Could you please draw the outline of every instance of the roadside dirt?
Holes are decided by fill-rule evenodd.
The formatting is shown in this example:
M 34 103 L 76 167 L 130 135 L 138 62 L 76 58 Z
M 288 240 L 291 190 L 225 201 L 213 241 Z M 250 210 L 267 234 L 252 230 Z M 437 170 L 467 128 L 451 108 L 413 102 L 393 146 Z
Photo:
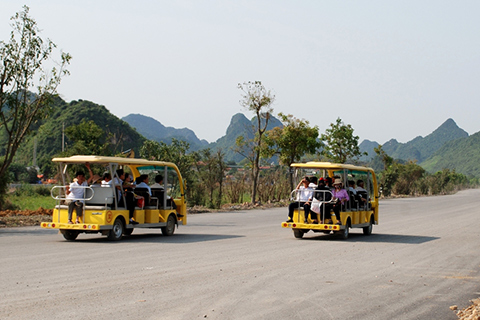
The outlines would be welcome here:
M 480 318 L 480 298 L 475 299 L 471 300 L 472 304 L 464 309 L 457 311 L 457 306 L 452 306 L 449 308 L 457 312 L 457 315 L 459 319 L 466 320 L 479 320 Z

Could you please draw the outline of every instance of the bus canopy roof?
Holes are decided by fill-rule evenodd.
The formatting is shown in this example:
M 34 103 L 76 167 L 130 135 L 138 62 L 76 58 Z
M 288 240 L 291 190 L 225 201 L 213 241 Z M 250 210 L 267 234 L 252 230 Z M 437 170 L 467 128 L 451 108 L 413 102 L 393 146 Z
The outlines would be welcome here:
M 165 166 L 170 167 L 177 168 L 175 164 L 170 162 L 158 161 L 152 161 L 143 159 L 135 158 L 113 157 L 104 156 L 88 155 L 75 155 L 75 156 L 60 158 L 53 158 L 52 160 L 53 162 L 72 163 L 84 163 L 88 162 L 92 164 L 97 163 L 118 163 L 119 165 L 138 166 Z
M 313 168 L 317 169 L 320 168 L 330 170 L 345 169 L 349 170 L 368 171 L 373 172 L 372 168 L 360 166 L 356 166 L 351 164 L 345 164 L 326 162 L 308 162 L 306 163 L 295 163 L 291 164 L 291 167 L 298 168 Z

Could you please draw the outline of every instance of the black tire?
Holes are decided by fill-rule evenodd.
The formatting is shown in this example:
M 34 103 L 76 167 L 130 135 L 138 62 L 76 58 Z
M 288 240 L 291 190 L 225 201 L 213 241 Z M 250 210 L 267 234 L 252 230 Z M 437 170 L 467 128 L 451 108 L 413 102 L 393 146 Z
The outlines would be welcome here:
M 110 240 L 117 241 L 121 239 L 126 229 L 123 222 L 121 218 L 117 217 L 114 222 L 113 227 L 109 232 L 107 238 Z
M 124 233 L 125 236 L 128 236 L 132 234 L 134 230 L 134 228 L 125 228 Z
M 61 230 L 61 232 L 66 240 L 70 241 L 74 241 L 78 237 L 79 233 L 78 231 L 70 230 Z
M 363 234 L 369 236 L 367 235 L 371 235 L 373 230 L 373 224 L 374 220 L 373 215 L 370 220 L 369 225 L 367 227 L 363 227 Z
M 350 221 L 351 220 L 347 220 L 347 222 L 344 229 L 339 232 L 341 236 L 341 238 L 345 240 L 348 239 L 349 235 Z
M 293 230 L 294 236 L 294 237 L 299 239 L 303 238 L 304 232 L 303 230 L 295 229 Z
M 162 234 L 165 236 L 171 236 L 174 234 L 175 228 L 176 220 L 173 214 L 170 214 L 167 220 L 167 224 L 166 226 L 161 228 Z

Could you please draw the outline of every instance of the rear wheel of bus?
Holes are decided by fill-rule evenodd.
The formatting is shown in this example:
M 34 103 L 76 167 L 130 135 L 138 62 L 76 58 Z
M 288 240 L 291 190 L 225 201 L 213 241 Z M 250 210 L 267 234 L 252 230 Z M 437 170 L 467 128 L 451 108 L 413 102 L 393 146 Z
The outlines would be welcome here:
M 166 226 L 161 228 L 162 234 L 166 236 L 170 236 L 174 234 L 175 228 L 176 220 L 173 214 L 170 214 L 167 220 L 167 224 Z
M 117 241 L 121 239 L 124 233 L 125 227 L 124 228 L 124 223 L 120 217 L 117 217 L 114 222 L 112 229 L 109 231 L 108 235 L 108 239 L 111 240 Z
M 373 230 L 373 227 L 374 219 L 373 215 L 372 215 L 368 226 L 363 228 L 363 231 L 364 235 L 371 235 Z
M 65 239 L 69 241 L 74 241 L 78 237 L 79 233 L 78 231 L 70 230 L 61 230 L 61 232 Z
M 303 238 L 303 236 L 305 232 L 302 230 L 298 229 L 294 229 L 293 231 L 294 235 L 294 237 L 299 239 Z
M 351 221 L 348 218 L 344 229 L 338 232 L 340 235 L 342 239 L 348 239 L 349 235 L 349 229 L 351 225 Z

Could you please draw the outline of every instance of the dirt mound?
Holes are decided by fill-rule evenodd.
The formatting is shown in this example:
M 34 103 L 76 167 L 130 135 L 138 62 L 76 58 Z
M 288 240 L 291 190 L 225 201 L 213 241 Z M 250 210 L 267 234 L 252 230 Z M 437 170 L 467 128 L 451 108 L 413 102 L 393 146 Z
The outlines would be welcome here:
M 480 320 L 480 298 L 475 299 L 471 300 L 472 304 L 468 307 L 462 310 L 459 310 L 457 313 L 458 318 L 464 320 Z M 451 310 L 457 310 L 457 306 L 453 306 L 449 308 L 453 309 Z
M 36 210 L 10 210 L 0 211 L 0 217 L 25 216 L 33 216 L 44 215 L 51 216 L 53 213 L 53 209 L 48 209 L 40 208 Z

